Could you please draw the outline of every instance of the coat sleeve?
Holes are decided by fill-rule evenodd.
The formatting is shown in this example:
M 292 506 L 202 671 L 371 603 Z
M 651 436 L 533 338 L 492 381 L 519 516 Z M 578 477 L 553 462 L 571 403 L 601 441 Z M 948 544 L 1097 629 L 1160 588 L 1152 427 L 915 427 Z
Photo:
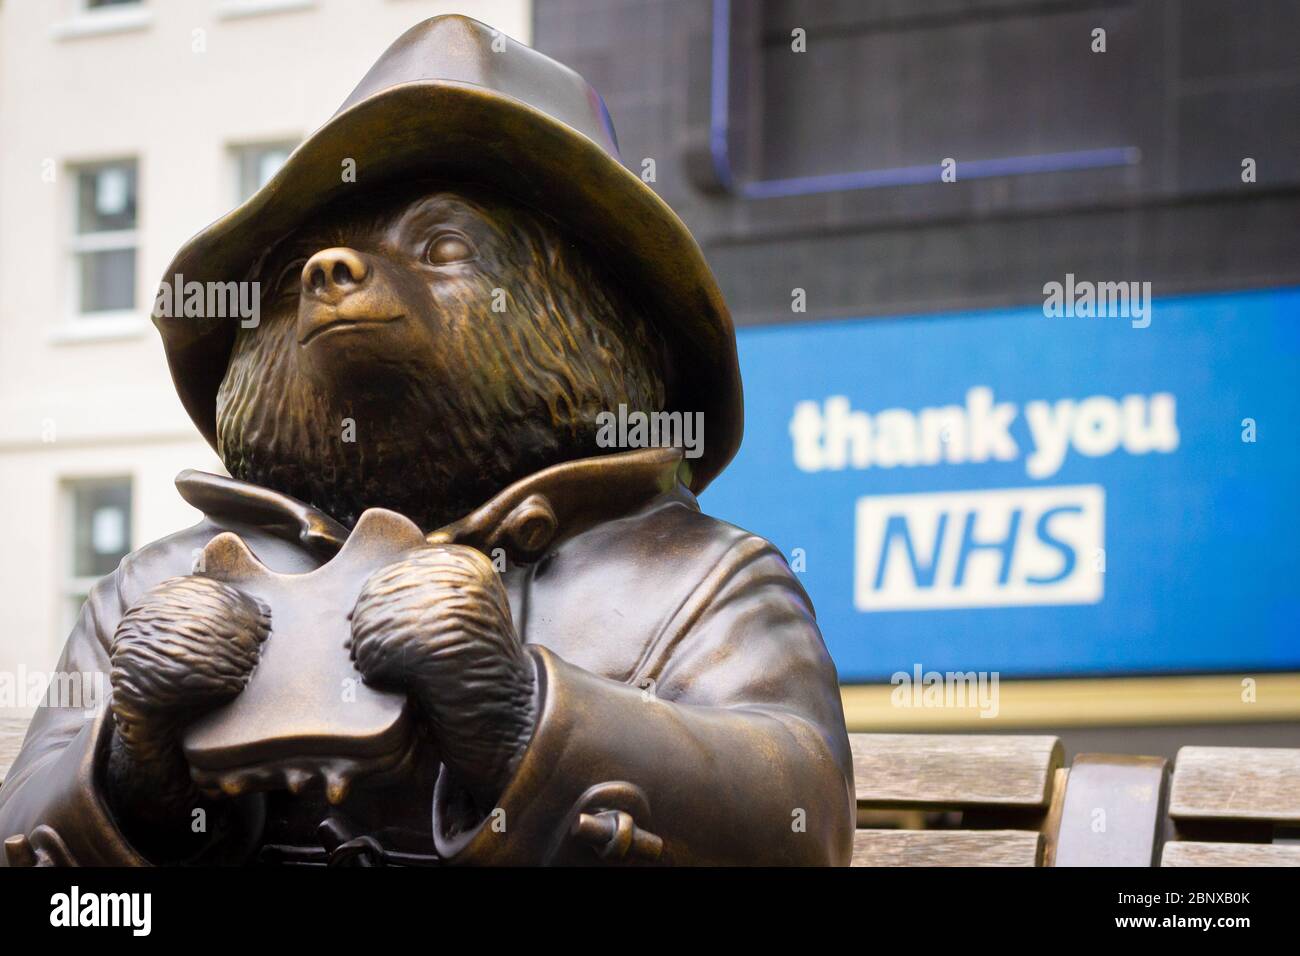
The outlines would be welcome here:
M 105 789 L 104 778 L 113 731 L 113 720 L 109 704 L 111 667 L 108 653 L 112 637 L 126 610 L 147 590 L 167 577 L 188 571 L 192 541 L 183 533 L 128 555 L 114 573 L 100 580 L 91 590 L 57 665 L 54 678 L 71 686 L 94 689 L 93 701 L 49 694 L 33 716 L 24 743 L 0 790 L 0 838 L 6 842 L 0 865 L 145 865 L 151 862 L 130 843 L 116 822 Z M 241 802 L 230 826 L 222 820 L 210 821 L 211 830 L 195 850 L 193 861 L 224 862 L 246 858 L 258 825 L 259 802 L 254 798 Z
M 103 579 L 92 589 L 56 668 L 56 679 L 81 689 L 93 689 L 93 700 L 50 696 L 35 713 L 22 747 L 0 791 L 0 835 L 5 841 L 5 856 L 0 865 L 30 865 L 34 863 L 92 865 L 136 865 L 146 862 L 129 844 L 112 819 L 100 783 L 100 773 L 113 726 L 106 700 L 109 676 L 108 643 L 122 612 L 117 573 Z
M 529 645 L 537 660 L 541 701 L 537 726 L 517 772 L 488 818 L 473 820 L 458 783 L 444 772 L 434 792 L 434 839 L 440 854 L 451 862 L 516 864 L 638 861 L 709 865 L 846 865 L 850 857 L 854 814 L 851 761 L 835 673 L 805 594 L 781 556 L 761 538 L 744 537 L 715 566 L 652 645 L 629 683 L 611 680 L 570 664 L 545 648 Z

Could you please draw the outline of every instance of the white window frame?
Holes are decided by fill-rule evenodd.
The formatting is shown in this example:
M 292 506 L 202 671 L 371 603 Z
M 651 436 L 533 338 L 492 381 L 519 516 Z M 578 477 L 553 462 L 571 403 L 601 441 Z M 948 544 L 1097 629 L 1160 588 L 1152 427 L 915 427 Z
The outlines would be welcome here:
M 230 20 L 263 15 L 310 10 L 318 7 L 318 0 L 218 0 L 215 10 L 215 16 L 219 19 Z
M 229 193 L 234 207 L 240 205 L 248 199 L 242 195 L 241 173 L 242 169 L 242 155 L 248 150 L 273 148 L 287 146 L 290 153 L 302 143 L 303 137 L 299 134 L 289 134 L 279 137 L 267 137 L 254 140 L 229 142 L 226 148 L 229 172 Z
M 140 220 L 141 216 L 141 163 L 138 156 L 121 156 L 112 158 L 65 162 L 64 166 L 65 194 L 65 290 L 67 295 L 61 324 L 51 331 L 51 340 L 57 343 L 89 342 L 143 335 L 149 327 L 139 304 L 133 308 L 90 312 L 81 312 L 81 257 L 82 253 L 133 249 L 136 254 L 136 273 L 133 277 L 135 295 L 138 303 L 140 289 L 139 272 L 142 257 Z M 135 229 L 81 233 L 77 231 L 79 175 L 82 170 L 125 162 L 135 163 L 137 202 Z
M 138 0 L 134 3 L 92 8 L 87 0 L 73 0 L 74 8 L 71 16 L 52 25 L 51 32 L 55 39 L 66 40 L 144 30 L 152 25 L 154 13 L 146 0 Z
M 127 530 L 128 553 L 134 550 L 138 508 L 137 493 L 138 483 L 131 472 L 109 472 L 104 473 L 78 473 L 61 475 L 58 479 L 58 494 L 61 516 L 61 532 L 59 536 L 58 600 L 59 612 L 55 617 L 62 631 L 55 636 L 56 648 L 60 647 L 76 625 L 81 606 L 73 607 L 73 600 L 83 595 L 87 596 L 102 576 L 79 576 L 75 574 L 76 558 L 76 535 L 75 487 L 99 483 L 127 482 L 129 489 L 130 521 Z

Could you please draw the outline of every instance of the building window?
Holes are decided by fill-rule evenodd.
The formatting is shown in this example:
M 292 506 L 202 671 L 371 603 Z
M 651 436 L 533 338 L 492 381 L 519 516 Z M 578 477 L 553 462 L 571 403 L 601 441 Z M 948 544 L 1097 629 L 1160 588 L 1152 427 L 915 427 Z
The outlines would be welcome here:
M 1145 120 L 1135 104 L 1134 91 L 1142 82 L 1136 60 L 1100 68 L 1090 45 L 1074 41 L 1081 31 L 1089 36 L 1103 7 L 1125 37 L 1139 30 L 1142 4 L 1077 3 L 1066 0 L 909 0 L 905 3 L 788 1 L 777 3 L 740 0 L 714 6 L 709 162 L 695 165 L 705 185 L 732 190 L 750 200 L 940 183 L 946 157 L 961 180 L 1136 166 Z M 820 38 L 814 57 L 790 56 L 793 27 Z M 947 201 L 933 202 L 907 202 L 908 218 L 952 215 Z M 1086 183 L 1123 183 L 1129 179 L 1094 177 Z M 853 209 L 877 208 L 864 201 Z
M 214 13 L 220 19 L 236 19 L 261 15 L 293 12 L 313 9 L 317 6 L 318 0 L 218 0 Z
M 132 480 L 128 477 L 71 480 L 65 483 L 68 524 L 64 595 L 68 628 L 74 623 L 82 605 L 96 581 L 115 570 L 120 562 L 131 550 L 132 500 Z
M 71 242 L 73 309 L 75 317 L 95 318 L 107 314 L 128 312 L 135 308 L 136 264 L 138 240 L 137 223 L 137 171 L 134 159 L 77 166 L 72 169 L 75 197 L 73 233 Z
M 53 37 L 60 40 L 68 40 L 137 31 L 148 27 L 152 21 L 152 12 L 142 0 L 76 0 L 70 4 L 71 16 L 56 22 L 51 27 Z
M 242 203 L 263 187 L 283 165 L 296 145 L 293 141 L 239 146 L 232 149 L 235 161 L 236 173 L 236 202 Z

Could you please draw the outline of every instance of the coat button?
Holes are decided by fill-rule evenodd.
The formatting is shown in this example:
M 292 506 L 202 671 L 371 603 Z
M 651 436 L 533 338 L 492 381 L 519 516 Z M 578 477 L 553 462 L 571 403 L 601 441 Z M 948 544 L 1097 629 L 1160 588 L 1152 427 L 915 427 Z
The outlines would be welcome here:
M 515 507 L 503 522 L 502 531 L 518 557 L 525 560 L 533 560 L 541 554 L 554 538 L 558 528 L 558 520 L 553 509 L 545 496 L 540 494 L 533 494 Z

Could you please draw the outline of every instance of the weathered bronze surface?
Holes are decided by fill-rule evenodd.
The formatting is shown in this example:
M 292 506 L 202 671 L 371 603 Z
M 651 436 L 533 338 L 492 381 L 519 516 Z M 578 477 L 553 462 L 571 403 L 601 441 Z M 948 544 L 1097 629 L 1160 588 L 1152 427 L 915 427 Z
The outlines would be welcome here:
M 251 324 L 203 311 L 156 317 L 181 400 L 234 477 L 183 472 L 178 491 L 205 516 L 198 525 L 137 550 L 92 591 L 58 668 L 111 674 L 112 699 L 99 713 L 41 708 L 0 792 L 0 831 L 9 864 L 283 863 L 376 864 L 847 864 L 854 825 L 852 770 L 836 678 L 805 593 L 773 545 L 700 513 L 695 497 L 735 454 L 743 427 L 732 323 L 712 276 L 686 228 L 648 186 L 621 165 L 603 102 L 574 72 L 463 17 L 438 17 L 413 27 L 386 52 L 338 113 L 299 148 L 267 187 L 179 251 L 163 282 L 260 282 L 260 320 Z M 598 415 L 620 411 L 703 415 L 703 448 L 612 446 L 599 436 Z
M 269 610 L 270 630 L 248 683 L 232 701 L 188 726 L 183 737 L 183 749 L 196 784 L 233 796 L 254 789 L 286 788 L 295 794 L 313 783 L 323 784 L 330 804 L 341 804 L 352 781 L 368 772 L 392 766 L 406 749 L 409 735 L 405 696 L 365 685 L 342 648 L 350 644 L 350 616 L 366 577 L 426 543 L 418 527 L 403 516 L 378 508 L 365 512 L 337 556 L 308 574 L 276 574 L 260 562 L 236 534 L 224 531 L 203 548 L 202 575 L 233 586 L 262 603 Z

